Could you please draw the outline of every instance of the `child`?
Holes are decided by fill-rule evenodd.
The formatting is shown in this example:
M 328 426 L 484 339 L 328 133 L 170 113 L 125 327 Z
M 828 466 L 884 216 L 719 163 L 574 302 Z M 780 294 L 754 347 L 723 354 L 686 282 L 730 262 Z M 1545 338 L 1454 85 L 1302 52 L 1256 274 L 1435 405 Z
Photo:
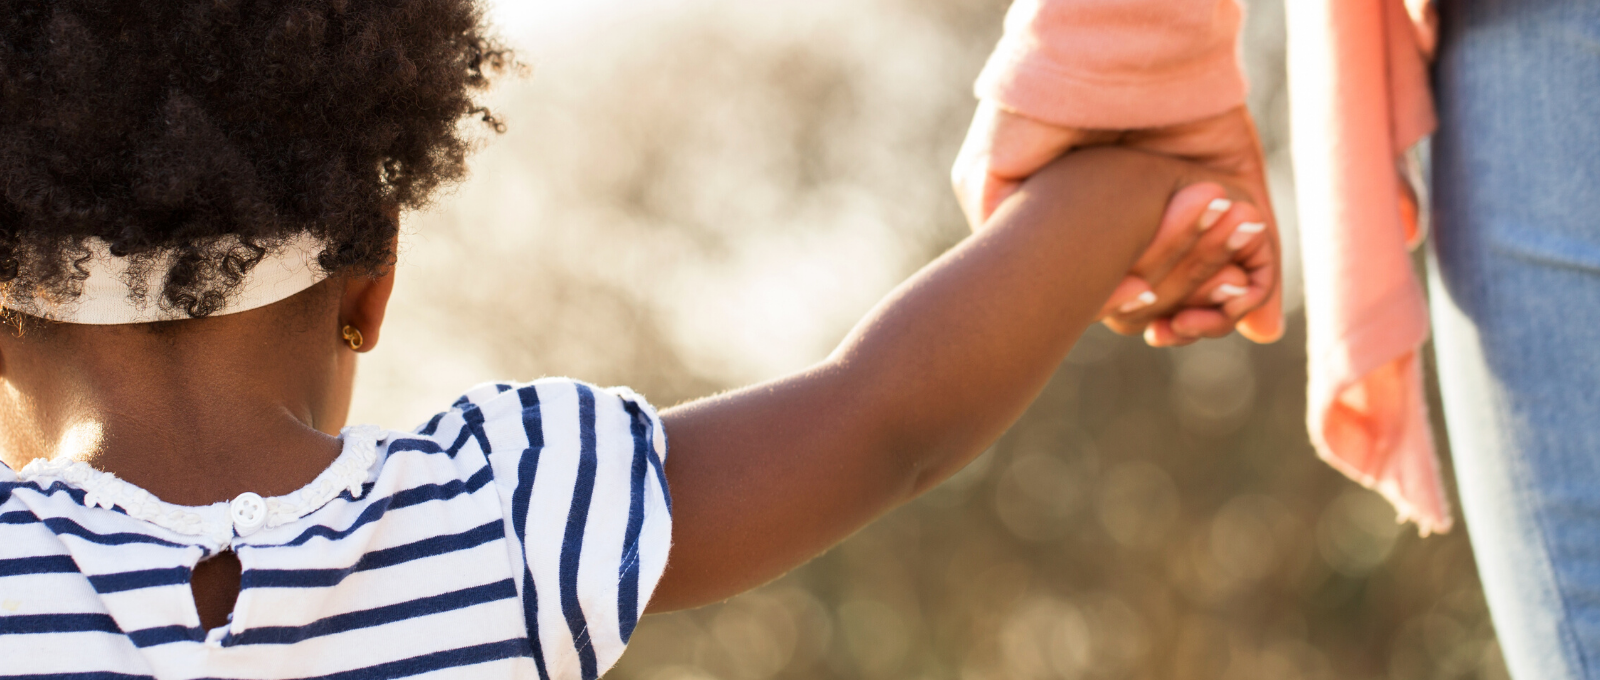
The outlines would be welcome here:
M 1248 204 L 1232 205 L 1203 236 L 1188 230 L 1224 191 L 1188 164 L 1106 148 L 1073 153 L 1029 180 L 983 230 L 920 271 L 869 314 L 831 356 L 805 372 L 672 408 L 659 416 L 638 394 L 561 379 L 479 386 L 413 432 L 345 425 L 357 355 L 377 345 L 392 284 L 397 215 L 464 171 L 457 119 L 483 113 L 468 96 L 498 59 L 469 1 L 225 0 L 153 3 L 58 0 L 0 3 L 0 270 L 10 325 L 0 341 L 0 678 L 389 678 L 409 676 L 595 678 L 618 659 L 641 614 L 712 603 L 777 577 L 958 470 L 1015 421 L 1162 226 L 1161 252 L 1189 252 L 1187 276 L 1208 280 L 1187 302 L 1209 308 L 1221 286 L 1245 283 L 1219 260 L 1246 261 L 1263 251 Z

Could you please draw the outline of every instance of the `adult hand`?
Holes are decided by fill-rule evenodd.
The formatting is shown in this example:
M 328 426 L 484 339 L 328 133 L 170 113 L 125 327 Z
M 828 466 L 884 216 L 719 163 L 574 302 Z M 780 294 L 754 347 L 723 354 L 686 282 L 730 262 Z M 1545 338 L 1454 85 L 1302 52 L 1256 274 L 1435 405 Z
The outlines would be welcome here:
M 1144 332 L 1147 342 L 1157 346 L 1183 344 L 1202 337 L 1220 337 L 1236 329 L 1255 342 L 1271 342 L 1282 335 L 1279 241 L 1265 182 L 1264 159 L 1253 121 L 1243 106 L 1203 120 L 1160 128 L 1123 131 L 1079 129 L 1053 125 L 1004 110 L 989 100 L 982 100 L 951 173 L 957 197 L 975 231 L 1002 201 L 1017 189 L 1023 180 L 1058 156 L 1076 147 L 1105 144 L 1124 145 L 1181 158 L 1207 167 L 1228 184 L 1242 188 L 1250 202 L 1259 207 L 1266 225 L 1262 247 L 1252 256 L 1264 266 L 1245 269 L 1251 284 L 1271 292 L 1259 298 L 1254 306 L 1185 307 L 1206 284 L 1214 285 L 1224 266 L 1214 263 L 1174 263 L 1171 248 L 1152 248 L 1140 260 L 1107 305 L 1106 324 L 1121 333 Z M 1193 244 L 1207 225 L 1195 223 L 1189 236 L 1173 242 Z M 1149 297 L 1153 293 L 1156 301 L 1141 306 L 1129 304 Z M 1169 277 L 1167 273 L 1181 271 L 1183 276 Z

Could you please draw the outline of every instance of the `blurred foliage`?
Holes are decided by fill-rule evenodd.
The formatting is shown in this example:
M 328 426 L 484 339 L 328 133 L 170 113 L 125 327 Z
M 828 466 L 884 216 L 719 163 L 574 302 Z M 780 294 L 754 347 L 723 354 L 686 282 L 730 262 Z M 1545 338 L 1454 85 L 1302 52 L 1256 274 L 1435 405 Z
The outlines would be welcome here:
M 802 366 L 820 357 L 887 288 L 967 232 L 948 189 L 947 171 L 972 111 L 970 85 L 999 32 L 1004 0 L 773 0 L 764 4 L 707 0 L 654 7 L 572 38 L 574 56 L 535 63 L 533 79 L 505 88 L 496 104 L 512 127 L 475 161 L 475 178 L 435 210 L 411 222 L 384 348 L 364 364 L 357 396 L 357 420 L 419 421 L 475 380 L 559 374 L 632 385 L 663 406 Z M 1304 434 L 1304 323 L 1296 318 L 1283 342 L 1258 348 L 1236 338 L 1165 352 L 1093 328 L 1033 407 L 1000 442 L 956 477 L 786 577 L 721 605 L 645 619 L 612 679 L 625 680 L 896 678 L 1452 679 L 1505 677 L 1464 531 L 1425 539 L 1394 523 L 1392 509 L 1318 461 Z M 1281 216 L 1292 215 L 1292 182 L 1287 173 L 1281 5 L 1253 0 L 1244 46 Z

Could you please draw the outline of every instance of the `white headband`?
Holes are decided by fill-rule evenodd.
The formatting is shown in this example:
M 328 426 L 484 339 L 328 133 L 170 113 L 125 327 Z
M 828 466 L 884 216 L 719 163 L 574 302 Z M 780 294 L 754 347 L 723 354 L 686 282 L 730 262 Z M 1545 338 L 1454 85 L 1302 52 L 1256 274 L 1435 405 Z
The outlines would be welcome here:
M 27 314 L 60 322 L 99 325 L 146 323 L 191 318 L 185 311 L 160 303 L 168 266 L 145 267 L 141 281 L 142 295 L 137 295 L 129 283 L 142 277 L 131 275 L 132 258 L 111 256 L 108 243 L 99 239 L 90 239 L 84 243 L 91 256 L 82 265 L 89 275 L 81 281 L 81 294 L 69 300 L 58 300 L 17 294 L 13 291 L 6 295 L 0 305 Z M 214 312 L 212 316 L 242 312 L 280 301 L 316 284 L 327 276 L 316 263 L 324 245 L 308 235 L 302 234 L 286 241 L 261 260 L 227 298 L 223 308 Z

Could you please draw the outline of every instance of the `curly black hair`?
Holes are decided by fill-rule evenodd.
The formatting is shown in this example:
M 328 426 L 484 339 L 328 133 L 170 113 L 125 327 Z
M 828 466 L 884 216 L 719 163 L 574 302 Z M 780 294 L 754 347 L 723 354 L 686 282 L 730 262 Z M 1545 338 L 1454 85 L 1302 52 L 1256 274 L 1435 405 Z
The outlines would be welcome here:
M 318 262 L 328 274 L 381 271 L 393 262 L 394 210 L 422 207 L 437 189 L 464 177 L 472 117 L 498 132 L 503 125 L 472 98 L 512 57 L 487 35 L 481 10 L 470 0 L 0 0 L 0 294 L 74 298 L 81 287 L 88 239 L 104 239 L 113 254 L 169 266 L 159 303 L 197 318 L 217 312 L 252 267 L 288 238 L 306 232 L 327 244 Z

